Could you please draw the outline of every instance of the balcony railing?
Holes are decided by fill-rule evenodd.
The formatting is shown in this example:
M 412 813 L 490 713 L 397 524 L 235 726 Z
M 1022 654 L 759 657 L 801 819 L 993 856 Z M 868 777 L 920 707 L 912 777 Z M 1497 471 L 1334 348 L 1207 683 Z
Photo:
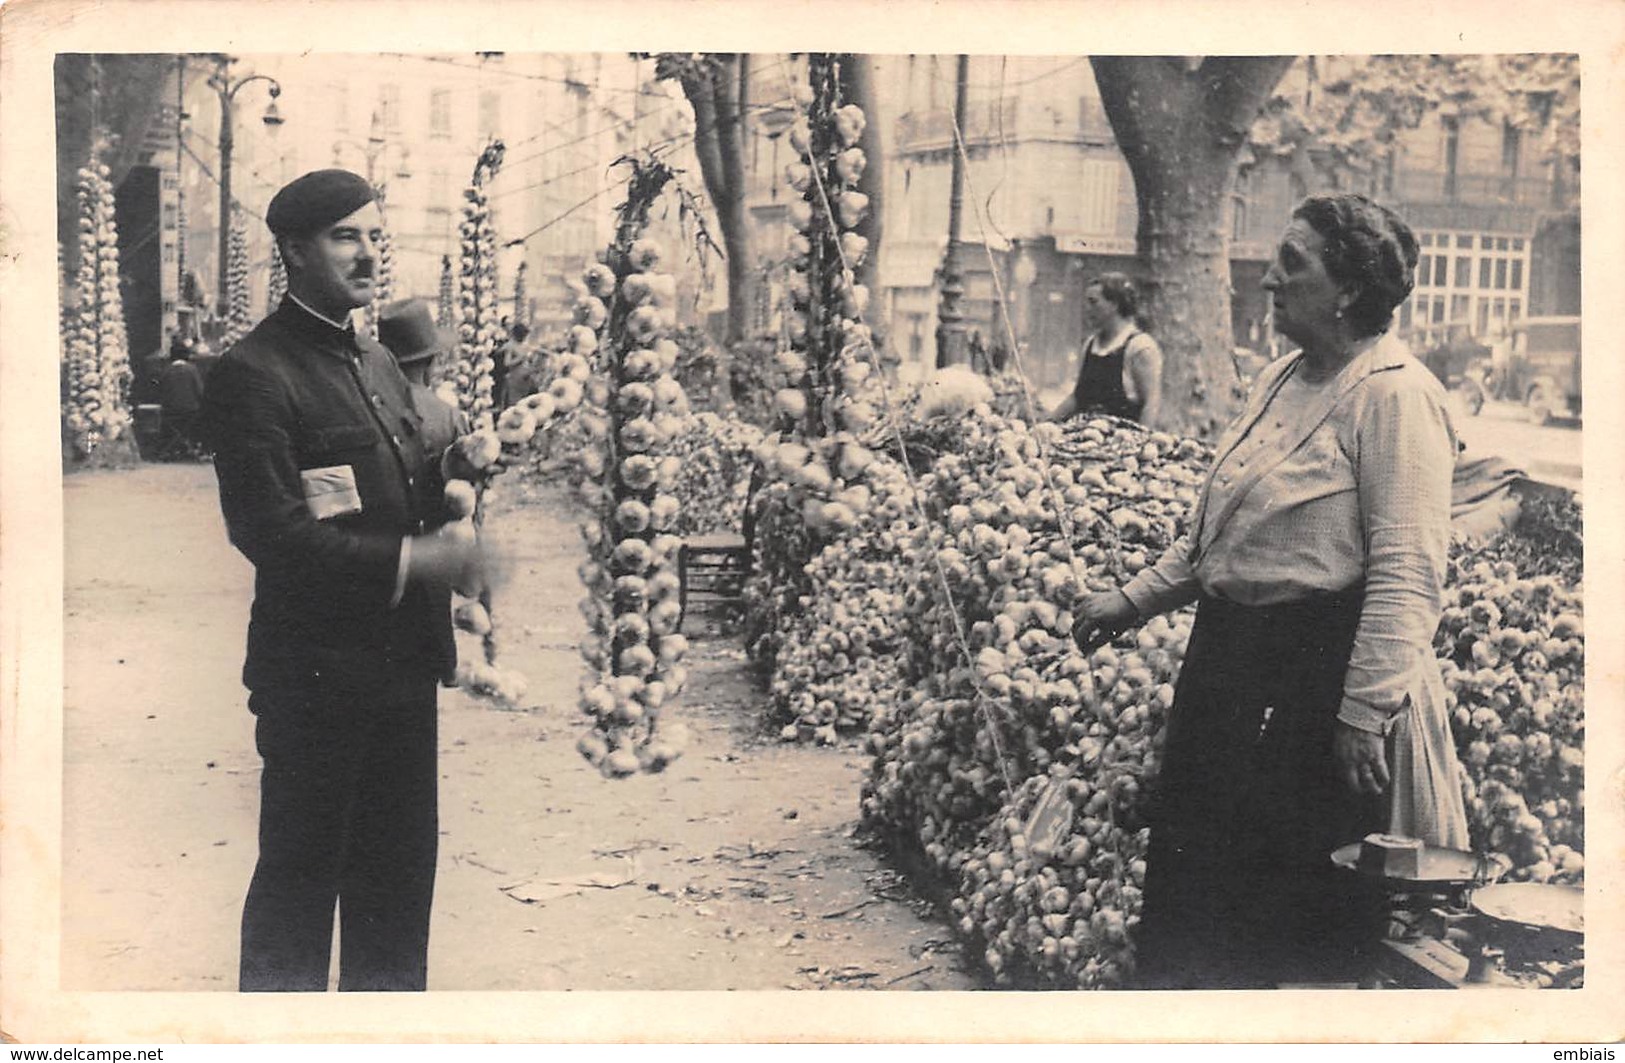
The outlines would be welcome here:
M 1015 137 L 1018 131 L 1019 102 L 1017 97 L 1007 96 L 994 100 L 982 101 L 968 106 L 963 135 L 967 142 L 983 141 L 1000 137 Z M 953 115 L 949 108 L 935 109 L 905 113 L 898 121 L 898 145 L 900 150 L 914 150 L 951 145 L 953 138 Z
M 1413 203 L 1456 203 L 1468 205 L 1509 205 L 1543 209 L 1566 206 L 1567 194 L 1558 190 L 1559 201 L 1554 202 L 1554 185 L 1549 177 L 1511 177 L 1495 174 L 1456 173 L 1453 177 L 1445 171 L 1421 170 L 1402 170 L 1395 175 L 1394 198 Z

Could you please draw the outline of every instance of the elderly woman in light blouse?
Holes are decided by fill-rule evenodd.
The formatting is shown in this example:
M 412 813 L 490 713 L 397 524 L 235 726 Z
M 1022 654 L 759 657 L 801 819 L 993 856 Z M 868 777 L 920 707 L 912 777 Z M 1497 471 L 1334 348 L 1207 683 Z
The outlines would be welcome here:
M 1466 848 L 1466 826 L 1441 679 L 1430 645 L 1442 610 L 1452 472 L 1458 447 L 1443 388 L 1389 331 L 1393 309 L 1409 295 L 1418 248 L 1412 232 L 1395 214 L 1359 195 L 1312 196 L 1297 208 L 1262 284 L 1272 297 L 1275 328 L 1301 348 L 1263 370 L 1243 413 L 1222 436 L 1189 535 L 1119 590 L 1091 595 L 1080 605 L 1080 640 L 1092 629 L 1113 632 L 1196 599 L 1200 604 L 1169 719 L 1154 809 L 1142 918 L 1137 932 L 1140 984 L 1148 988 L 1239 988 L 1354 981 L 1362 971 L 1382 901 L 1359 876 L 1333 868 L 1331 851 L 1372 831 L 1400 832 L 1438 845 Z

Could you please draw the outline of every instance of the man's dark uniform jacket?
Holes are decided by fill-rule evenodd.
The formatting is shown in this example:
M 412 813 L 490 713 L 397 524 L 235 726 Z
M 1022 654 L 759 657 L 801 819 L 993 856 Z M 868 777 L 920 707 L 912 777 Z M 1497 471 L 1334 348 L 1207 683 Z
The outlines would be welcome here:
M 224 357 L 208 380 L 205 430 L 215 457 L 222 509 L 232 543 L 255 565 L 256 581 L 243 680 L 253 692 L 319 687 L 365 690 L 412 671 L 448 680 L 456 664 L 448 592 L 413 584 L 394 606 L 403 537 L 433 530 L 445 519 L 439 454 L 430 454 L 405 380 L 391 355 L 368 337 L 336 328 L 287 299 Z M 333 515 L 317 520 L 309 497 Z

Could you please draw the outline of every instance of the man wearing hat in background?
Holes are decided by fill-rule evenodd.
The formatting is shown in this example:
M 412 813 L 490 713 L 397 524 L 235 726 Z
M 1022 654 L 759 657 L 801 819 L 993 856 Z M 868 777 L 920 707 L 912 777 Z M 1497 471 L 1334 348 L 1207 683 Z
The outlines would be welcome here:
M 428 304 L 422 299 L 403 299 L 388 304 L 378 313 L 378 339 L 393 356 L 408 382 L 415 406 L 422 420 L 422 431 L 426 447 L 432 453 L 443 453 L 456 439 L 470 431 L 466 416 L 434 394 L 430 386 L 431 371 L 436 358 L 448 351 L 453 343 L 450 336 L 436 325 Z
M 258 861 L 243 909 L 240 985 L 244 991 L 327 989 L 335 903 L 341 920 L 340 990 L 424 990 L 437 845 L 437 684 L 456 666 L 448 587 L 476 580 L 481 564 L 477 543 L 435 533 L 445 518 L 439 440 L 427 440 L 404 377 L 389 354 L 354 327 L 350 313 L 372 301 L 382 220 L 369 182 L 345 170 L 321 170 L 299 177 L 272 197 L 266 216 L 289 272 L 284 301 L 224 356 L 208 381 L 203 419 L 217 470 L 222 511 L 232 543 L 255 565 L 256 580 L 243 675 L 263 763 Z

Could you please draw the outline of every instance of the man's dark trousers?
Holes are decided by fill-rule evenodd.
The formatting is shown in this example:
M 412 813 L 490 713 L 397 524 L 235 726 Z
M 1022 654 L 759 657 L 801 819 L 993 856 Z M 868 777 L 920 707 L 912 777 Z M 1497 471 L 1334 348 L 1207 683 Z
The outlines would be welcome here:
M 255 692 L 249 703 L 257 716 L 256 743 L 263 760 L 258 861 L 243 912 L 240 981 L 241 991 L 325 991 L 328 983 L 335 901 L 340 912 L 340 991 L 423 991 L 426 986 L 427 949 L 438 840 L 436 683 L 432 677 L 397 677 L 370 690 L 308 689 Z

